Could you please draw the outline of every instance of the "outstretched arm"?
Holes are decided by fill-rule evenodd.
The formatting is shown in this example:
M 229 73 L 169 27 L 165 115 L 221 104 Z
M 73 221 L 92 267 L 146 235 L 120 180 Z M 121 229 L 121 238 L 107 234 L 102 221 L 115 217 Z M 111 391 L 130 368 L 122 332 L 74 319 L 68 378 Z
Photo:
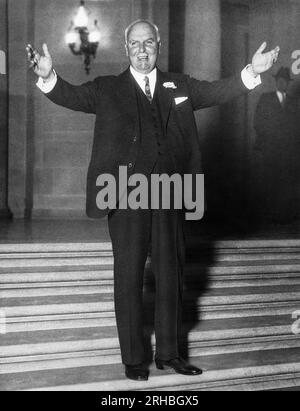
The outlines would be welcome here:
M 57 104 L 76 111 L 80 111 L 95 114 L 98 94 L 99 85 L 97 81 L 86 83 L 80 86 L 75 86 L 70 84 L 59 77 L 53 69 L 53 61 L 46 44 L 43 44 L 43 55 L 40 54 L 29 45 L 26 48 L 30 65 L 34 72 L 39 78 L 38 85 L 41 90 L 45 93 L 50 100 Z
M 225 80 L 221 80 L 213 82 L 201 81 L 190 78 L 189 77 L 188 84 L 192 98 L 192 103 L 194 110 L 213 106 L 223 104 L 245 93 L 254 88 L 259 84 L 261 84 L 260 75 L 270 69 L 278 59 L 280 48 L 278 47 L 264 54 L 267 44 L 264 42 L 254 55 L 252 59 L 252 63 L 243 70 L 242 74 Z

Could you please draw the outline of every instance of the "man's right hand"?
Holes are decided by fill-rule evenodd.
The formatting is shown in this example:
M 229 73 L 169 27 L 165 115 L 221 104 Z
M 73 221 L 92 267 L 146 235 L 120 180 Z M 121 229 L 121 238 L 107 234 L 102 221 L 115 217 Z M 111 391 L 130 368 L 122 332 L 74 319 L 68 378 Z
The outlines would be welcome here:
M 31 64 L 31 66 L 36 75 L 40 77 L 46 82 L 50 81 L 52 80 L 54 76 L 52 59 L 47 46 L 46 44 L 43 44 L 43 51 L 44 55 L 43 56 L 39 54 L 37 50 L 34 49 L 33 54 L 29 51 L 31 46 L 29 44 L 26 48 L 28 55 L 28 59 Z M 34 56 L 34 59 L 31 58 Z

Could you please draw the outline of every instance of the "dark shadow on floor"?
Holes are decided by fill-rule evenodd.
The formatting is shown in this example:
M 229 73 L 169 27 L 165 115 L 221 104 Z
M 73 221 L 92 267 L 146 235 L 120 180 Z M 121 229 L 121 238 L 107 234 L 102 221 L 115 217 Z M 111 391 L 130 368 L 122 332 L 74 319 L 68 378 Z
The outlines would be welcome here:
M 183 324 L 180 339 L 180 349 L 182 357 L 188 359 L 190 350 L 189 337 L 193 330 L 198 326 L 202 316 L 199 303 L 209 289 L 211 284 L 210 269 L 217 264 L 217 251 L 216 246 L 219 241 L 232 240 L 251 240 L 259 239 L 263 240 L 272 239 L 295 239 L 300 238 L 299 222 L 295 222 L 287 225 L 281 224 L 267 224 L 263 225 L 260 221 L 255 222 L 249 220 L 227 219 L 226 224 L 224 221 L 212 222 L 207 218 L 199 223 L 187 224 L 186 229 L 187 235 L 186 266 L 184 282 Z M 145 297 L 144 312 L 145 324 L 147 325 L 145 335 L 145 344 L 148 365 L 152 363 L 154 354 L 152 351 L 151 338 L 154 334 L 154 314 L 155 310 L 154 303 L 155 285 L 153 276 L 151 273 L 151 266 L 146 269 L 145 282 Z

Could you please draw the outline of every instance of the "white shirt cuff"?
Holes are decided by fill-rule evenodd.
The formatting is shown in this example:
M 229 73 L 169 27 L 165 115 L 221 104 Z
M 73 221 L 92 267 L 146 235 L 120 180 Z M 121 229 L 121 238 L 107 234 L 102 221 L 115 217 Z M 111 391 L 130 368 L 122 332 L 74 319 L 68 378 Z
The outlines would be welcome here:
M 249 74 L 248 67 L 251 65 L 249 65 L 245 67 L 241 74 L 241 77 L 244 84 L 249 90 L 253 90 L 254 89 L 258 86 L 262 84 L 261 76 L 260 75 L 256 77 L 250 73 Z
M 53 69 L 54 77 L 51 81 L 45 82 L 40 76 L 38 81 L 36 84 L 39 89 L 44 93 L 47 94 L 51 92 L 55 87 L 57 82 L 57 75 L 55 71 Z

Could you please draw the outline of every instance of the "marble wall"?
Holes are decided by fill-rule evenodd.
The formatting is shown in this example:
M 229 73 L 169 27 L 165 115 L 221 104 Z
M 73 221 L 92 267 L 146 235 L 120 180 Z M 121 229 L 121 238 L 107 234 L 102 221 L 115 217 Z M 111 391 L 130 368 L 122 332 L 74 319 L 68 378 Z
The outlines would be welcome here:
M 26 57 L 24 51 L 27 42 L 33 43 L 39 49 L 43 42 L 47 43 L 52 54 L 55 68 L 62 77 L 77 85 L 100 75 L 117 74 L 127 68 L 128 64 L 124 48 L 124 30 L 130 22 L 141 17 L 154 19 L 161 28 L 163 47 L 160 63 L 161 69 L 166 70 L 168 63 L 168 0 L 139 0 L 85 1 L 92 15 L 98 21 L 102 36 L 96 60 L 93 62 L 90 76 L 86 75 L 81 58 L 73 56 L 64 40 L 65 34 L 80 2 L 73 0 L 22 0 L 24 8 L 17 7 L 19 0 L 10 0 L 10 47 L 14 52 L 10 59 L 11 128 L 10 137 L 10 184 L 13 188 L 10 193 L 10 201 L 15 217 L 32 216 L 33 218 L 54 217 L 85 218 L 85 197 L 86 175 L 90 156 L 93 137 L 94 117 L 85 114 L 75 113 L 56 106 L 47 100 L 35 86 L 36 78 L 27 68 Z
M 33 108 L 32 85 L 28 83 L 32 82 L 32 76 L 28 69 L 25 48 L 27 43 L 33 39 L 32 32 L 34 25 L 33 15 L 34 5 L 33 0 L 22 0 L 22 7 L 20 7 L 20 1 L 14 0 L 9 0 L 8 5 L 9 55 L 8 60 L 9 96 L 9 176 L 8 180 L 9 188 L 9 205 L 13 213 L 15 218 L 22 218 L 30 215 L 32 204 L 32 186 L 30 183 L 31 179 L 32 161 L 32 149 L 29 143 L 34 138 L 33 125 Z

